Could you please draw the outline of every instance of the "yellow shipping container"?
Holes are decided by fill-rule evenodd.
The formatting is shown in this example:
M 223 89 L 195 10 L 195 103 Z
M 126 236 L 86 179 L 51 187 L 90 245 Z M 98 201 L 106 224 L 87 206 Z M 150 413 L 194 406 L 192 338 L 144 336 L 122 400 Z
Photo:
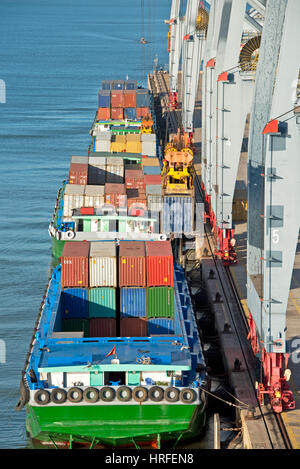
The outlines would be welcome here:
M 142 145 L 141 142 L 135 142 L 127 141 L 126 146 L 126 151 L 130 153 L 141 153 L 142 149 Z
M 150 157 L 146 158 L 142 158 L 142 167 L 147 166 L 151 166 L 160 167 L 159 159 L 156 157 Z
M 122 152 L 126 151 L 126 143 L 120 142 L 118 142 L 114 141 L 116 142 L 111 142 L 110 149 L 111 152 Z
M 140 142 L 141 140 L 141 135 L 139 134 L 128 134 L 126 136 L 127 138 L 127 142 Z
M 126 135 L 115 135 L 114 137 L 114 141 L 118 143 L 126 143 Z

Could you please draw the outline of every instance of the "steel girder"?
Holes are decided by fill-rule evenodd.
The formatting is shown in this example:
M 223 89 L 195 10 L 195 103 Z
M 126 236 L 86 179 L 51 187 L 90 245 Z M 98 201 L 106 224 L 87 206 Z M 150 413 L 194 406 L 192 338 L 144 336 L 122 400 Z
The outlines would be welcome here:
M 291 46 L 300 42 L 300 32 L 297 22 L 300 17 L 300 0 L 268 0 L 257 71 L 253 106 L 250 127 L 248 185 L 248 275 L 247 285 L 248 306 L 256 325 L 261 342 L 267 353 L 285 353 L 286 311 L 300 223 L 300 160 L 299 156 L 300 134 L 293 111 L 287 113 L 295 104 L 295 91 L 299 72 L 300 56 L 299 48 Z M 286 113 L 277 124 L 277 120 L 265 128 L 268 121 Z
M 188 0 L 187 5 L 184 26 L 184 35 L 182 55 L 182 124 L 184 132 L 190 133 L 193 132 L 193 118 L 201 64 L 204 57 L 205 43 L 205 32 L 196 30 L 196 25 L 199 6 L 199 0 Z
M 180 0 L 172 0 L 171 12 L 170 19 L 170 30 L 171 34 L 170 43 L 169 66 L 170 84 L 170 92 L 177 92 L 177 87 L 178 73 L 181 54 L 182 49 L 183 35 L 183 21 L 179 19 L 180 4 Z
M 232 207 L 235 184 L 240 157 L 247 114 L 250 112 L 254 85 L 253 78 L 240 72 L 238 67 L 241 41 L 246 7 L 246 0 L 217 0 L 211 6 L 216 10 L 211 13 L 212 23 L 209 24 L 208 39 L 206 55 L 207 62 L 204 74 L 204 100 L 203 138 L 204 142 L 203 151 L 203 178 L 207 194 L 211 197 L 211 205 L 216 219 L 217 227 L 222 230 L 232 230 Z M 214 33 L 210 30 L 214 27 Z
M 218 41 L 219 37 L 222 12 L 224 0 L 212 0 L 211 4 L 205 51 L 202 81 L 202 177 L 207 197 L 211 197 L 213 188 L 212 171 L 213 163 L 214 143 L 216 136 L 214 125 L 216 111 L 215 92 L 214 94 L 217 73 L 216 68 L 216 57 Z

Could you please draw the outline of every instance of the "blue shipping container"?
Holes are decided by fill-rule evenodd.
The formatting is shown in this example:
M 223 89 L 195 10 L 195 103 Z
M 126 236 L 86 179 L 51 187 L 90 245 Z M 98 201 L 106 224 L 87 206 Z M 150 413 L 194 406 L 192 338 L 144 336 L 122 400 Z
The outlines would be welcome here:
M 61 315 L 63 319 L 70 318 L 89 318 L 88 295 L 88 290 L 84 288 L 69 288 L 63 290 L 61 294 Z
M 98 107 L 105 108 L 111 107 L 110 106 L 110 91 L 104 90 L 100 90 L 98 93 Z
M 135 80 L 127 80 L 125 83 L 125 89 L 128 90 L 136 90 L 137 88 L 137 81 Z
M 147 320 L 148 328 L 148 336 L 153 335 L 170 335 L 174 334 L 175 329 L 174 328 L 174 321 L 173 319 L 161 318 L 152 318 Z
M 136 92 L 136 107 L 138 108 L 149 107 L 150 105 L 150 97 L 149 92 L 148 90 L 144 90 L 138 89 Z
M 193 200 L 191 197 L 169 196 L 165 196 L 163 206 L 163 232 L 168 233 L 183 233 L 188 234 L 193 232 L 194 218 L 194 209 Z
M 160 167 L 150 166 L 143 166 L 143 173 L 146 175 L 157 175 L 161 174 L 161 169 Z
M 136 108 L 125 108 L 124 110 L 124 114 L 127 119 L 136 120 Z
M 146 317 L 146 288 L 121 288 L 121 317 Z
M 110 90 L 112 89 L 112 85 L 113 81 L 111 80 L 106 80 L 102 81 L 102 90 Z
M 112 88 L 110 89 L 115 90 L 124 90 L 125 84 L 124 80 L 114 80 L 112 83 Z

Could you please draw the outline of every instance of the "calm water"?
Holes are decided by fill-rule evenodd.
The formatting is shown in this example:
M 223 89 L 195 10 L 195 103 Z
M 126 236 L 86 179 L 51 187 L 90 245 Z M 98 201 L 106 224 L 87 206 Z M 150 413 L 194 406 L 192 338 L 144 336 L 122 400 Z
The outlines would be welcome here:
M 32 332 L 44 290 L 50 271 L 51 260 L 50 241 L 47 230 L 60 182 L 66 177 L 71 155 L 85 155 L 90 140 L 88 132 L 95 114 L 97 103 L 97 92 L 103 79 L 124 78 L 145 79 L 145 70 L 158 52 L 159 64 L 167 63 L 166 41 L 167 27 L 162 21 L 169 16 L 170 0 L 151 0 L 151 8 L 147 6 L 149 21 L 142 28 L 140 0 L 115 0 L 111 2 L 103 0 L 17 0 L 0 0 L 0 79 L 6 82 L 6 104 L 0 104 L 1 208 L 1 256 L 1 297 L 0 338 L 6 344 L 6 364 L 0 363 L 0 448 L 21 448 L 27 446 L 25 430 L 25 411 L 15 413 L 15 406 L 19 397 L 19 381 Z M 142 35 L 151 40 L 152 45 L 142 46 L 137 42 Z

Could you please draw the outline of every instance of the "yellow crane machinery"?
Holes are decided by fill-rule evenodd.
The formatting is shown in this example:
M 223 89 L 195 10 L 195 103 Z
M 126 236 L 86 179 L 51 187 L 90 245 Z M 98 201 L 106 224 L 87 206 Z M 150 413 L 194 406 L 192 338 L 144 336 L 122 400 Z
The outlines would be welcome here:
M 153 133 L 153 121 L 150 115 L 148 115 L 142 119 L 141 129 L 141 133 Z
M 187 144 L 186 136 L 181 135 L 179 130 L 177 135 L 173 137 L 172 142 L 167 143 L 165 147 L 162 175 L 163 183 L 163 187 L 165 194 L 180 194 L 191 195 L 193 191 L 194 172 L 193 167 L 193 151 Z

